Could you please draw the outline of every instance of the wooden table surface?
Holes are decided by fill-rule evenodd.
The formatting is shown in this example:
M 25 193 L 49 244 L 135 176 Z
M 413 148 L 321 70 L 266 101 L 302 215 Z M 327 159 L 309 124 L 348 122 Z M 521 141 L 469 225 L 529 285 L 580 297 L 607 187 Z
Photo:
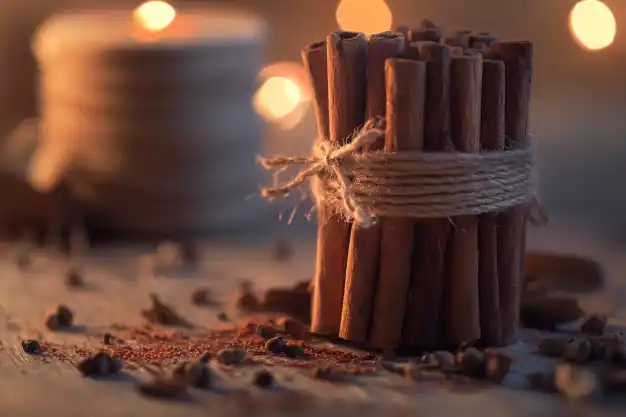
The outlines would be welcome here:
M 148 293 L 155 292 L 195 323 L 208 328 L 218 326 L 217 312 L 224 311 L 233 316 L 237 313 L 226 305 L 207 308 L 194 307 L 189 301 L 191 292 L 200 285 L 210 286 L 217 299 L 228 299 L 241 278 L 250 278 L 260 289 L 290 283 L 312 276 L 314 257 L 314 238 L 293 234 L 295 257 L 286 263 L 271 260 L 268 242 L 252 241 L 204 244 L 200 269 L 192 275 L 156 277 L 138 272 L 138 257 L 147 251 L 137 247 L 102 248 L 95 250 L 88 256 L 73 261 L 83 272 L 88 285 L 83 290 L 67 290 L 62 277 L 69 262 L 44 253 L 36 253 L 30 270 L 22 271 L 15 266 L 15 249 L 4 248 L 0 263 L 0 414 L 8 416 L 103 416 L 114 417 L 148 415 L 153 416 L 262 415 L 361 415 L 442 415 L 494 417 L 520 416 L 599 416 L 622 415 L 626 405 L 601 402 L 578 404 L 553 396 L 523 390 L 524 373 L 541 368 L 546 360 L 529 353 L 529 346 L 521 343 L 512 348 L 516 356 L 514 368 L 502 387 L 452 391 L 436 383 L 414 382 L 386 372 L 377 375 L 358 378 L 354 384 L 337 385 L 313 380 L 295 368 L 276 369 L 279 387 L 267 393 L 251 387 L 251 369 L 243 367 L 233 375 L 222 375 L 218 382 L 219 390 L 212 392 L 194 392 L 193 401 L 171 402 L 147 399 L 133 390 L 133 379 L 148 378 L 148 373 L 137 371 L 110 380 L 94 380 L 81 377 L 69 363 L 50 361 L 24 354 L 19 339 L 41 333 L 46 340 L 86 344 L 98 344 L 97 336 L 115 323 L 142 324 L 139 310 L 149 306 Z M 530 246 L 582 253 L 603 261 L 609 273 L 609 287 L 606 294 L 586 295 L 581 304 L 590 311 L 611 314 L 613 323 L 626 323 L 626 310 L 621 302 L 626 291 L 626 280 L 621 275 L 626 262 L 618 247 L 608 247 L 598 238 L 573 228 L 564 220 L 532 232 Z M 44 312 L 59 303 L 65 303 L 75 311 L 77 324 L 84 331 L 73 333 L 48 332 L 43 325 Z M 305 407 L 293 410 L 287 400 L 300 392 L 307 401 Z M 246 390 L 256 402 L 252 407 L 240 395 Z

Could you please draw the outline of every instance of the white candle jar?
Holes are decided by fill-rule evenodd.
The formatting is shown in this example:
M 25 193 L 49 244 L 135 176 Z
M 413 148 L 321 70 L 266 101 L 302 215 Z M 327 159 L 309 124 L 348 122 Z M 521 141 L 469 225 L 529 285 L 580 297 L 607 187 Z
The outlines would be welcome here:
M 34 161 L 33 178 L 41 185 L 63 175 L 87 216 L 99 228 L 120 234 L 171 236 L 210 233 L 238 229 L 257 222 L 261 203 L 245 198 L 257 191 L 258 177 L 254 159 L 260 150 L 263 127 L 252 106 L 258 74 L 263 65 L 264 24 L 253 16 L 232 10 L 180 10 L 170 25 L 159 31 L 152 31 L 139 24 L 131 10 L 117 10 L 60 14 L 47 21 L 36 34 L 33 47 L 40 69 L 41 132 L 42 142 Z

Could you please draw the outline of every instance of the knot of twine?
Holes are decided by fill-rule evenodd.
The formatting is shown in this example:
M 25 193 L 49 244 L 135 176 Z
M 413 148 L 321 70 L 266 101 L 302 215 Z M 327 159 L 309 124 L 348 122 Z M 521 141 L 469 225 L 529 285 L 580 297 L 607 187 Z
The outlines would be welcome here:
M 261 189 L 261 195 L 269 200 L 286 196 L 310 180 L 316 204 L 324 204 L 362 227 L 369 227 L 379 217 L 440 218 L 495 212 L 517 206 L 525 206 L 528 220 L 535 225 L 544 225 L 548 219 L 535 194 L 536 176 L 532 148 L 514 149 L 476 153 L 454 152 L 419 152 L 415 151 L 387 152 L 382 151 L 360 152 L 363 148 L 378 142 L 384 135 L 384 118 L 376 118 L 369 121 L 355 134 L 350 142 L 340 147 L 322 139 L 316 142 L 311 156 L 305 157 L 293 156 L 259 157 L 260 164 L 266 169 L 279 173 L 290 167 L 303 166 L 293 179 L 281 185 Z

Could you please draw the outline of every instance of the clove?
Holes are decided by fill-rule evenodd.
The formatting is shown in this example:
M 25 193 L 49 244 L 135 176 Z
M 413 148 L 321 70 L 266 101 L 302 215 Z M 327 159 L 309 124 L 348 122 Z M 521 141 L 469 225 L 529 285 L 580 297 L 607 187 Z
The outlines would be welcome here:
M 163 303 L 156 294 L 153 293 L 149 295 L 152 305 L 150 309 L 145 309 L 141 311 L 141 315 L 147 320 L 152 323 L 173 326 L 179 326 L 187 328 L 193 328 L 192 324 L 181 316 L 171 307 Z

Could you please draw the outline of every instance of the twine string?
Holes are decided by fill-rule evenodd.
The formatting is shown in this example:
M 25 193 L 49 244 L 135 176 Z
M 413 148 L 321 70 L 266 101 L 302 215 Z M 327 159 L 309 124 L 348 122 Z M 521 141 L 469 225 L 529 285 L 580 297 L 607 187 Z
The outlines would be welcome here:
M 378 141 L 384 134 L 384 119 L 378 118 L 365 124 L 346 145 L 339 146 L 323 140 L 316 141 L 312 155 L 307 157 L 295 156 L 259 157 L 260 164 L 266 169 L 279 173 L 290 167 L 303 167 L 292 179 L 280 185 L 261 189 L 261 195 L 269 200 L 286 196 L 309 181 L 316 204 L 324 204 L 362 227 L 370 226 L 380 217 L 445 218 L 499 211 L 516 206 L 524 206 L 529 223 L 541 226 L 549 220 L 535 193 L 536 176 L 532 148 L 474 153 L 448 152 L 360 152 L 364 148 Z

